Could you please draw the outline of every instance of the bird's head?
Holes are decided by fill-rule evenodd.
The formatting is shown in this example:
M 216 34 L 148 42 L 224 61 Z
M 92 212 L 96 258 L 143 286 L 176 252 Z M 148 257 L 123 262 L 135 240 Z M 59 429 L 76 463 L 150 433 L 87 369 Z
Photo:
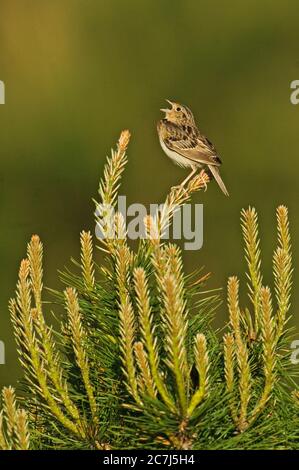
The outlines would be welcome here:
M 194 125 L 195 121 L 193 115 L 191 111 L 188 107 L 175 102 L 169 101 L 171 100 L 165 100 L 171 105 L 171 109 L 161 109 L 161 111 L 165 113 L 165 117 L 168 121 L 173 123 L 183 125 L 181 124 L 188 125 Z

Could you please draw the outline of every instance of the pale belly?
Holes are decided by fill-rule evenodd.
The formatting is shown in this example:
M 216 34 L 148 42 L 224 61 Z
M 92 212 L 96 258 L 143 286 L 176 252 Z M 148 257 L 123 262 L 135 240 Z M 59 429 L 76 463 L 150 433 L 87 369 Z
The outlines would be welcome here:
M 160 141 L 161 146 L 163 150 L 169 158 L 171 158 L 174 162 L 175 163 L 181 167 L 189 167 L 191 168 L 196 167 L 200 167 L 201 165 L 197 163 L 193 162 L 173 151 L 169 149 L 161 139 L 159 139 Z

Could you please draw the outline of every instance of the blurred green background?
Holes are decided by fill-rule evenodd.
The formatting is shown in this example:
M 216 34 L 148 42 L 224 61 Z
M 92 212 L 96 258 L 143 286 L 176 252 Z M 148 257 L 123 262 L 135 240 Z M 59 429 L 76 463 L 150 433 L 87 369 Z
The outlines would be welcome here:
M 213 274 L 208 287 L 225 287 L 228 276 L 235 273 L 245 281 L 239 214 L 242 207 L 254 205 L 259 212 L 266 283 L 271 283 L 271 256 L 275 239 L 275 207 L 282 202 L 289 206 L 295 268 L 298 263 L 299 223 L 296 206 L 299 194 L 298 131 L 299 107 L 290 104 L 290 82 L 299 78 L 298 21 L 298 1 L 256 0 L 245 1 L 153 0 L 102 1 L 98 0 L 0 0 L 0 79 L 6 84 L 6 104 L 0 107 L 0 225 L 1 229 L 0 258 L 0 338 L 6 345 L 6 365 L 0 365 L 0 385 L 14 383 L 21 372 L 18 366 L 7 306 L 8 298 L 13 295 L 18 266 L 32 232 L 40 235 L 45 245 L 45 285 L 58 288 L 57 270 L 68 264 L 71 256 L 78 257 L 79 231 L 84 228 L 94 230 L 92 197 L 96 197 L 98 183 L 106 156 L 116 141 L 121 129 L 128 128 L 132 131 L 128 165 L 121 193 L 128 195 L 128 202 L 162 202 L 170 186 L 178 183 L 187 175 L 185 171 L 173 165 L 160 148 L 156 133 L 156 124 L 166 97 L 191 106 L 203 132 L 214 142 L 224 162 L 222 174 L 231 196 L 226 199 L 214 182 L 206 193 L 196 195 L 192 201 L 204 203 L 204 246 L 201 251 L 184 253 L 187 271 L 202 265 Z M 292 308 L 299 326 L 297 280 L 296 273 Z M 225 304 L 217 312 L 217 323 L 223 324 L 227 314 Z

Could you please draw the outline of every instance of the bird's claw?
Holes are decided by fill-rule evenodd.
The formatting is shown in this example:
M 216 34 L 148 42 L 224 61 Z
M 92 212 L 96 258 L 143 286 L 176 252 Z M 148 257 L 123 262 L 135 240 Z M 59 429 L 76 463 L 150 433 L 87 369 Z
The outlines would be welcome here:
M 181 190 L 186 191 L 188 190 L 183 186 L 181 185 L 176 185 L 171 187 L 171 191 L 177 191 L 181 189 Z

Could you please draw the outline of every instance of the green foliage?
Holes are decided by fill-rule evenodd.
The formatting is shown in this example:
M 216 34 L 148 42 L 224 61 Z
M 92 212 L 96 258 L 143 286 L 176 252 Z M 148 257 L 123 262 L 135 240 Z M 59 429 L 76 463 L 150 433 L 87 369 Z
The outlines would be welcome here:
M 198 449 L 241 449 L 298 448 L 298 392 L 293 392 L 294 386 L 288 357 L 289 333 L 286 327 L 290 302 L 292 268 L 287 209 L 281 205 L 277 210 L 278 245 L 274 253 L 273 263 L 276 309 L 273 309 L 273 297 L 268 287 L 263 286 L 258 233 L 257 214 L 253 208 L 242 212 L 242 224 L 248 268 L 250 308 L 241 309 L 239 305 L 239 280 L 232 276 L 228 283 L 228 307 L 230 320 L 223 338 L 212 326 L 213 313 L 220 303 L 217 292 L 202 290 L 207 277 L 199 271 L 190 275 L 184 275 L 181 252 L 177 246 L 163 241 L 163 235 L 176 209 L 190 198 L 192 193 L 206 187 L 209 177 L 203 172 L 192 179 L 186 188 L 173 188 L 167 197 L 164 207 L 145 221 L 147 235 L 135 252 L 129 247 L 122 214 L 108 211 L 108 205 L 115 207 L 120 180 L 125 166 L 129 132 L 124 131 L 105 168 L 99 191 L 100 200 L 97 204 L 98 222 L 106 236 L 99 246 L 107 259 L 98 266 L 94 261 L 92 237 L 89 232 L 81 232 L 81 260 L 74 263 L 74 271 L 67 270 L 60 276 L 66 287 L 63 292 L 52 292 L 53 302 L 61 313 L 54 316 L 60 327 L 49 326 L 45 319 L 45 311 L 50 304 L 43 299 L 43 246 L 35 234 L 28 245 L 27 257 L 21 263 L 15 298 L 9 302 L 20 361 L 24 371 L 22 405 L 27 411 L 17 409 L 12 389 L 3 390 L 3 410 L 0 415 L 0 447 L 6 449 L 17 448 L 98 449 L 125 448 Z
M 0 450 L 10 450 L 14 449 L 19 450 L 29 450 L 30 436 L 28 430 L 27 414 L 25 410 L 17 407 L 15 397 L 15 390 L 11 387 L 4 387 L 2 391 L 3 407 L 2 411 L 0 413 Z

